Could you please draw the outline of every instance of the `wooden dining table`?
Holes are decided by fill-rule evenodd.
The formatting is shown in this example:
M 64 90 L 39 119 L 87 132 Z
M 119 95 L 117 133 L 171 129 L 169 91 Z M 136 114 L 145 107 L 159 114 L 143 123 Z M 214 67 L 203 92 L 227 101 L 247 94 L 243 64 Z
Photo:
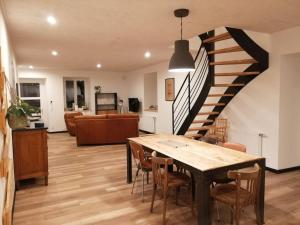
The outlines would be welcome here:
M 198 225 L 212 225 L 211 199 L 210 192 L 211 184 L 215 176 L 231 170 L 235 170 L 252 166 L 256 163 L 261 167 L 260 185 L 257 202 L 258 218 L 260 224 L 264 224 L 264 210 L 265 188 L 265 158 L 229 149 L 199 141 L 176 135 L 164 134 L 155 134 L 132 138 L 128 138 L 127 149 L 127 183 L 132 183 L 132 159 L 129 141 L 135 142 L 143 146 L 146 151 L 155 151 L 163 155 L 174 159 L 175 163 L 190 171 L 193 175 L 195 183 L 195 200 L 198 213 L 197 215 Z

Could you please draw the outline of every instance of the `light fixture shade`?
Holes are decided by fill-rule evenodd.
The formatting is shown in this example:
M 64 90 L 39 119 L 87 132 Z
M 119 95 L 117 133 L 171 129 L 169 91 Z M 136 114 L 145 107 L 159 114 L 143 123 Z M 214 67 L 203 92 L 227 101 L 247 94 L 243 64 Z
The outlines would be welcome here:
M 194 60 L 190 52 L 189 51 L 189 41 L 187 40 L 176 40 L 175 43 L 175 51 L 170 60 L 169 65 L 169 72 L 190 72 L 195 70 Z

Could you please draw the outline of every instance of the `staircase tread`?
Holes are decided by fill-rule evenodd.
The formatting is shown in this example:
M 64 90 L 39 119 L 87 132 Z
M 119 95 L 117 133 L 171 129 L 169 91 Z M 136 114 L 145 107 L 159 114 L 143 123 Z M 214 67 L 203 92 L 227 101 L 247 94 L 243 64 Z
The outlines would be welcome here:
M 200 112 L 196 115 L 217 115 L 220 113 L 218 112 Z
M 245 86 L 245 84 L 243 83 L 231 83 L 229 84 L 223 83 L 219 84 L 214 84 L 213 87 L 238 87 Z
M 232 38 L 231 37 L 231 35 L 227 32 L 225 33 L 224 33 L 208 38 L 204 40 L 203 39 L 203 43 L 209 43 L 213 42 L 220 41 L 228 39 Z
M 244 76 L 253 75 L 257 75 L 261 72 L 255 71 L 257 72 L 235 72 L 219 73 L 215 73 L 214 76 Z
M 195 123 L 212 123 L 215 121 L 213 120 L 195 120 L 191 123 L 197 124 Z
M 226 104 L 224 103 L 207 103 L 203 104 L 203 106 L 223 106 Z
M 256 63 L 258 62 L 254 59 L 242 59 L 240 60 L 235 60 L 221 61 L 211 62 L 210 65 L 228 65 L 243 64 L 249 64 Z
M 235 95 L 233 94 L 209 94 L 208 97 L 224 97 L 222 96 L 226 97 L 224 96 L 228 97 L 231 97 Z
M 232 47 L 225 48 L 219 49 L 218 49 L 211 51 L 208 52 L 209 56 L 211 54 L 215 54 L 228 53 L 233 52 L 244 51 L 241 46 L 234 46 Z

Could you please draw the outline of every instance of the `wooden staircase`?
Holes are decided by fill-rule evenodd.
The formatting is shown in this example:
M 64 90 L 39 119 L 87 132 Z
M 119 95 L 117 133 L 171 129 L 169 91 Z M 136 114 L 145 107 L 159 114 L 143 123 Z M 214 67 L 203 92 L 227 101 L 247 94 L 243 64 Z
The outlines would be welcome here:
M 221 34 L 210 36 L 202 40 L 210 60 L 209 61 L 210 74 L 211 78 L 210 89 L 207 95 L 201 97 L 205 99 L 199 111 L 191 122 L 189 127 L 184 134 L 186 137 L 198 139 L 202 137 L 208 130 L 212 128 L 215 120 L 226 106 L 234 97 L 243 88 L 253 79 L 268 68 L 268 53 L 259 46 L 245 34 L 242 30 L 231 28 L 226 28 L 227 32 Z M 234 40 L 234 46 L 230 47 L 223 47 L 215 50 L 215 43 L 217 42 L 221 43 L 226 40 Z M 223 59 L 226 54 L 226 60 L 215 61 L 216 55 L 222 55 Z M 218 68 L 218 66 L 234 68 L 232 72 L 228 72 L 228 69 L 223 72 L 222 68 Z M 242 58 L 229 58 L 240 55 L 247 55 L 250 57 Z M 247 66 L 247 68 L 240 71 L 241 65 Z M 229 82 L 225 84 L 224 79 L 233 79 Z M 231 53 L 243 52 L 248 54 L 235 54 Z M 217 69 L 218 73 L 214 73 Z

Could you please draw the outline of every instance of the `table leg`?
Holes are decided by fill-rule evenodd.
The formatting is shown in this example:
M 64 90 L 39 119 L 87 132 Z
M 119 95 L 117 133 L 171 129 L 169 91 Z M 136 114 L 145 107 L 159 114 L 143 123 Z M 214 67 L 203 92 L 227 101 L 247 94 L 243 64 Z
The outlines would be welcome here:
M 260 160 L 258 163 L 261 168 L 261 178 L 259 190 L 257 205 L 258 215 L 259 218 L 258 219 L 259 224 L 264 224 L 264 213 L 265 195 L 265 159 Z
M 49 175 L 45 176 L 45 186 L 48 186 L 48 176 Z
M 194 178 L 196 182 L 196 205 L 198 212 L 198 216 L 197 221 L 198 219 L 198 225 L 210 225 L 212 224 L 211 211 L 211 205 L 210 186 L 210 182 L 204 174 L 195 175 L 194 173 Z
M 131 149 L 128 141 L 126 145 L 127 147 L 127 183 L 132 183 L 132 162 Z

